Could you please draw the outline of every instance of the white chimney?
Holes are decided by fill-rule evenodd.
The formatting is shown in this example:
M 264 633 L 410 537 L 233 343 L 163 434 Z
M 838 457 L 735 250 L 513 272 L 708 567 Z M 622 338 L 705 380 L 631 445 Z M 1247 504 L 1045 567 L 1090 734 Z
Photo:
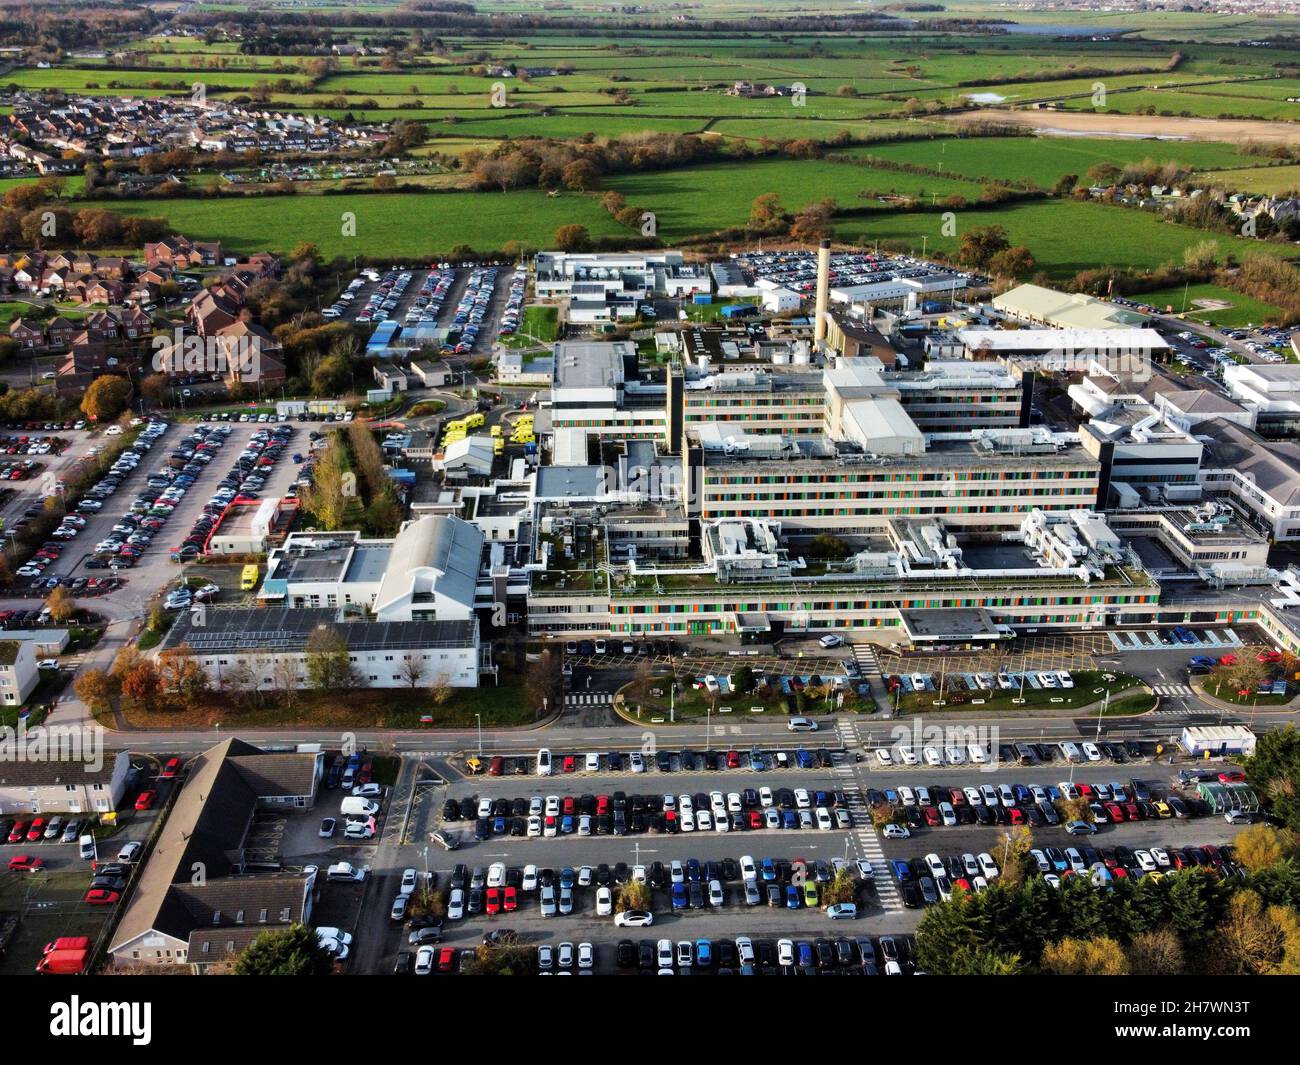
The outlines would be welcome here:
M 821 240 L 818 255 L 814 342 L 817 349 L 824 347 L 827 331 L 827 320 L 830 253 L 830 240 Z

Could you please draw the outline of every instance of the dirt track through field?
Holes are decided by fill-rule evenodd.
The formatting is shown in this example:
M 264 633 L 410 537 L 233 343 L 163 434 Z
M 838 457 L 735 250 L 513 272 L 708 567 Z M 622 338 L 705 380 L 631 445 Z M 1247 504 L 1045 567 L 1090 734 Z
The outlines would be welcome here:
M 1031 127 L 1045 135 L 1132 138 L 1150 137 L 1239 143 L 1246 141 L 1273 143 L 1300 144 L 1300 124 L 1262 120 L 1237 120 L 1062 111 L 1028 111 L 993 109 L 952 116 L 952 121 L 984 123 L 992 121 Z

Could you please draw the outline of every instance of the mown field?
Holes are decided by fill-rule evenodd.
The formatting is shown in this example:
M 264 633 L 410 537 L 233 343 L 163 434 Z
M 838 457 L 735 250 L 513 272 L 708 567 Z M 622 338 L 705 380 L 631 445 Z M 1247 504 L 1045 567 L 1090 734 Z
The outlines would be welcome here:
M 1243 168 L 1209 171 L 1196 175 L 1198 180 L 1242 192 L 1273 195 L 1295 195 L 1300 188 L 1300 165 L 1286 165 L 1282 166 Z
M 1091 166 L 1108 162 L 1120 167 L 1144 161 L 1173 162 L 1190 169 L 1214 169 L 1251 164 L 1251 157 L 1240 155 L 1236 146 L 1228 144 L 1092 138 L 1007 137 L 970 139 L 938 138 L 933 140 L 855 147 L 848 154 L 934 168 L 975 179 L 1026 179 L 1043 188 L 1051 188 L 1063 175 L 1074 174 L 1082 178 Z
M 1185 313 L 1188 318 L 1218 326 L 1237 327 L 1279 321 L 1282 312 L 1277 308 L 1224 287 L 1211 284 L 1196 284 L 1143 294 L 1138 298 L 1161 310 L 1168 308 L 1174 313 Z M 1230 306 L 1220 309 L 1202 309 L 1196 305 L 1198 300 L 1224 301 Z

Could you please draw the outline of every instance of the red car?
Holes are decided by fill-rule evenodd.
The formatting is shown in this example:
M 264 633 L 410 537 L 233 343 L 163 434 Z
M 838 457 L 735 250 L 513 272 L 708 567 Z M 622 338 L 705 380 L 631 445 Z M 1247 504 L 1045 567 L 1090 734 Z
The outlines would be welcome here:
M 1122 824 L 1126 819 L 1123 809 L 1115 803 L 1103 804 L 1107 814 L 1113 823 L 1118 824 Z
M 1124 809 L 1127 819 L 1134 822 L 1141 820 L 1142 816 L 1139 807 L 1134 803 L 1126 803 Z
M 1094 790 L 1091 785 L 1085 783 L 1076 784 L 1079 794 L 1085 798 L 1092 798 L 1095 794 Z
M 1276 663 L 1282 660 L 1281 653 L 1275 650 L 1268 650 L 1258 653 L 1257 660 L 1261 663 Z
M 759 811 L 755 810 L 748 811 L 747 820 L 748 828 L 752 830 L 760 830 L 764 827 L 763 816 Z
M 1025 823 L 1025 817 L 1023 812 L 1017 807 L 1009 807 L 1008 813 L 1011 825 L 1019 825 Z
M 508 913 L 513 912 L 517 909 L 518 902 L 517 889 L 512 886 L 508 886 L 504 889 L 503 898 L 503 910 Z
M 504 764 L 504 758 L 500 756 L 494 756 L 489 764 L 488 773 L 489 776 L 498 776 L 502 775 Z
M 104 888 L 91 888 L 83 898 L 83 902 L 90 905 L 110 905 L 119 901 L 121 893 Z
M 500 912 L 501 908 L 501 892 L 499 888 L 487 888 L 485 899 L 485 911 L 488 916 L 493 916 Z
M 25 839 L 28 827 L 28 822 L 23 821 L 19 821 L 15 823 L 8 836 L 7 842 L 10 844 L 20 843 Z
M 163 780 L 174 779 L 178 773 L 181 763 L 179 757 L 173 757 L 167 761 L 159 775 L 159 779 Z
M 437 962 L 437 971 L 447 973 L 453 972 L 455 968 L 457 953 L 454 948 L 444 947 L 439 952 Z
M 1219 782 L 1224 783 L 1236 783 L 1245 781 L 1245 774 L 1239 771 L 1225 771 L 1219 773 L 1218 778 Z
M 36 818 L 31 823 L 25 837 L 28 842 L 35 842 L 41 840 L 43 837 L 45 829 L 47 823 L 45 818 Z
M 935 806 L 927 805 L 921 809 L 928 827 L 937 827 L 941 825 L 941 815 L 939 810 Z
M 26 855 L 18 855 L 11 858 L 8 863 L 8 871 L 13 872 L 37 872 L 44 866 L 43 858 Z
M 729 750 L 726 756 L 726 764 L 728 769 L 734 769 L 739 768 L 740 762 L 739 752 L 734 750 Z
M 576 768 L 576 763 L 574 755 L 566 755 L 563 760 L 562 769 L 564 773 L 573 773 Z
M 599 817 L 609 813 L 609 806 L 610 800 L 608 795 L 598 795 L 596 799 L 596 812 Z
M 951 788 L 949 794 L 950 801 L 953 806 L 962 805 L 966 803 L 966 797 L 964 791 L 959 788 Z
M 144 811 L 149 809 L 153 806 L 157 793 L 153 790 L 147 790 L 140 792 L 135 803 L 135 810 L 140 811 Z

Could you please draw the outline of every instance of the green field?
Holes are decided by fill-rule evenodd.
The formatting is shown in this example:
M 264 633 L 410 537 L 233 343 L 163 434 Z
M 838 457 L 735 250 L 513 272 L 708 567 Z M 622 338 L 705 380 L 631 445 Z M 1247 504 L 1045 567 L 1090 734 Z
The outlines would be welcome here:
M 883 212 L 841 222 L 837 227 L 838 238 L 867 245 L 876 240 L 898 240 L 919 253 L 925 249 L 955 254 L 961 233 L 972 227 L 996 224 L 1004 226 L 1012 244 L 1025 244 L 1036 257 L 1038 268 L 1057 278 L 1068 278 L 1079 270 L 1101 266 L 1151 268 L 1173 260 L 1181 263 L 1184 249 L 1206 239 L 1205 232 L 1163 221 L 1155 215 L 1093 203 L 1056 200 L 1021 204 L 999 209 L 957 211 L 957 235 L 949 238 L 941 233 L 941 216 L 936 213 L 905 213 Z M 1280 246 L 1216 236 L 1222 246 L 1239 254 L 1247 248 L 1282 253 Z
M 1232 191 L 1279 196 L 1296 195 L 1300 187 L 1300 165 L 1271 166 L 1209 171 L 1196 175 L 1198 180 L 1223 187 Z
M 1231 289 L 1211 284 L 1198 284 L 1142 294 L 1139 299 L 1161 310 L 1170 307 L 1175 314 L 1185 312 L 1187 318 L 1219 326 L 1235 327 L 1280 321 L 1284 314 L 1280 309 L 1236 292 Z M 1227 302 L 1231 306 L 1221 309 L 1205 309 L 1197 306 L 1197 300 L 1210 300 Z
M 929 167 L 977 179 L 1027 179 L 1040 187 L 1049 188 L 1066 173 L 1083 177 L 1091 166 L 1103 162 L 1118 166 L 1145 161 L 1174 162 L 1189 168 L 1206 169 L 1248 164 L 1248 158 L 1238 154 L 1236 147 L 1230 144 L 1088 138 L 1010 137 L 1006 138 L 937 138 L 933 140 L 867 146 L 851 149 L 849 154 Z

